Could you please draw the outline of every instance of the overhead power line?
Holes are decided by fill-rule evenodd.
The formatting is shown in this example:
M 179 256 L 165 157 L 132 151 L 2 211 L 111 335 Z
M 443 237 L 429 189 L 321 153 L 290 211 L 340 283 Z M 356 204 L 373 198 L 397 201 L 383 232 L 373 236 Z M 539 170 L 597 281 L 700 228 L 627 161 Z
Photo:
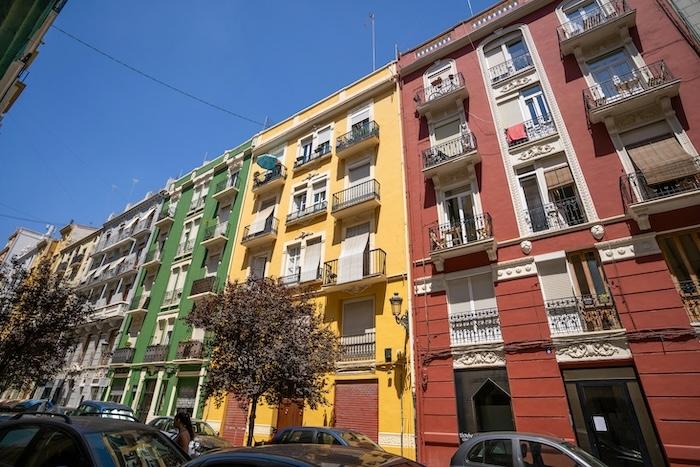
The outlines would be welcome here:
M 165 82 L 124 62 L 117 58 L 88 43 L 81 39 L 57 26 L 53 25 L 51 27 L 77 42 L 112 61 L 148 79 L 169 89 L 205 105 L 235 117 L 263 127 L 264 123 L 232 111 L 218 105 L 205 100 Z
M 22 221 L 25 222 L 29 222 L 41 224 L 48 224 L 59 225 L 62 223 L 48 221 L 18 216 L 14 216 L 9 214 L 0 213 L 0 217 L 5 218 Z

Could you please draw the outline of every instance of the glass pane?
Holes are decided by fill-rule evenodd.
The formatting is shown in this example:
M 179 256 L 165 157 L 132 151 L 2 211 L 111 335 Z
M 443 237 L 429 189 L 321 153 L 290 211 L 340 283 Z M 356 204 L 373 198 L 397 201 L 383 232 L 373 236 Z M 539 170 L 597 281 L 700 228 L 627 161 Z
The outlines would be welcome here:
M 22 427 L 20 428 L 7 430 L 3 433 L 0 433 L 0 456 L 3 464 L 14 465 L 21 455 L 24 450 L 38 431 L 38 427 Z
M 510 396 L 494 383 L 489 380 L 478 390 L 474 397 L 474 402 L 477 420 L 478 429 L 483 432 L 492 431 L 511 431 L 515 429 L 513 421 Z
M 434 134 L 435 142 L 438 143 L 452 139 L 456 137 L 460 134 L 461 122 L 459 119 L 457 119 L 434 127 Z
M 591 290 L 585 275 L 580 255 L 576 255 L 571 258 L 571 262 L 579 289 L 580 295 L 591 295 Z
M 564 452 L 552 446 L 532 441 L 520 440 L 520 447 L 524 465 L 529 466 L 554 467 L 576 467 L 576 461 Z
M 700 249 L 697 243 L 693 240 L 692 234 L 681 234 L 680 239 L 683 250 L 692 268 L 694 268 L 693 272 L 696 276 L 700 276 Z
M 682 261 L 673 239 L 671 238 L 663 238 L 661 241 L 663 248 L 666 253 L 666 259 L 672 272 L 678 281 L 686 281 L 690 280 L 689 272 Z
M 60 431 L 55 431 L 50 433 L 46 433 L 41 441 L 37 444 L 33 450 L 33 454 L 26 465 L 49 466 L 63 466 L 68 467 L 84 465 L 84 460 L 81 455 L 80 450 L 74 440 L 64 433 Z
M 151 466 L 167 465 L 172 466 L 182 465 L 187 459 L 173 446 L 165 441 L 160 433 L 141 431 L 135 429 L 126 431 L 117 432 L 91 433 L 86 436 L 90 448 L 94 450 L 98 459 L 104 459 L 104 464 L 113 463 L 122 466 L 140 465 Z
M 513 466 L 512 440 L 508 439 L 504 439 L 500 440 L 488 440 L 484 442 L 485 446 L 484 453 L 484 463 L 497 466 Z
M 603 277 L 602 278 L 600 265 L 594 252 L 587 252 L 585 255 L 587 265 L 596 294 L 600 295 L 606 293 L 606 289 Z
M 513 59 L 524 54 L 529 53 L 523 41 L 522 40 L 518 40 L 511 43 L 506 46 L 512 60 Z

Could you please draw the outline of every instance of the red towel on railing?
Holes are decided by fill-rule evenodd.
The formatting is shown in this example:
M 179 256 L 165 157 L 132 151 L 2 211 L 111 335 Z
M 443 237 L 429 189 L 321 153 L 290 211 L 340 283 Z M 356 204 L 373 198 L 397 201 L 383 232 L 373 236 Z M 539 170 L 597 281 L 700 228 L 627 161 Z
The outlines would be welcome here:
M 510 143 L 521 140 L 527 138 L 526 128 L 524 123 L 520 123 L 510 127 L 505 130 L 508 143 Z

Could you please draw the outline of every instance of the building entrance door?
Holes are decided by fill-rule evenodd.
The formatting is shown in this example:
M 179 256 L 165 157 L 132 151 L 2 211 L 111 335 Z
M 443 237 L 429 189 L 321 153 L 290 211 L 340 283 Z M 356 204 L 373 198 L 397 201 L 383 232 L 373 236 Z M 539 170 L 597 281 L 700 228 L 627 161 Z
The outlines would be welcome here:
M 564 371 L 567 393 L 579 445 L 600 459 L 610 467 L 652 466 L 665 464 L 638 382 L 632 368 L 613 368 L 615 369 L 569 370 Z
M 286 400 L 278 407 L 277 423 L 276 426 L 277 431 L 290 426 L 301 426 L 303 422 L 303 404 L 297 403 L 296 401 Z
M 135 415 L 137 419 L 146 424 L 148 414 L 154 394 L 156 382 L 155 378 L 145 381 L 145 386 Z

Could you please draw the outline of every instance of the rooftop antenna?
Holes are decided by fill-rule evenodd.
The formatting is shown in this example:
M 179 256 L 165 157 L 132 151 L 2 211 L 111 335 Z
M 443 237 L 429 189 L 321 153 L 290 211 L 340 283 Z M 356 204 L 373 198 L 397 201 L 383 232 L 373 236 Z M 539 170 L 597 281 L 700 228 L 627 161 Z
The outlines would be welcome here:
M 474 16 L 471 3 L 471 0 L 467 0 L 467 2 L 469 9 L 470 13 L 470 17 L 472 17 Z
M 372 49 L 372 68 L 374 72 L 376 69 L 376 53 L 375 30 L 375 15 L 372 11 L 371 13 L 370 11 L 369 16 L 371 24 Z
M 271 121 L 269 117 L 270 116 L 266 116 L 264 122 L 264 129 L 266 129 L 270 127 Z

